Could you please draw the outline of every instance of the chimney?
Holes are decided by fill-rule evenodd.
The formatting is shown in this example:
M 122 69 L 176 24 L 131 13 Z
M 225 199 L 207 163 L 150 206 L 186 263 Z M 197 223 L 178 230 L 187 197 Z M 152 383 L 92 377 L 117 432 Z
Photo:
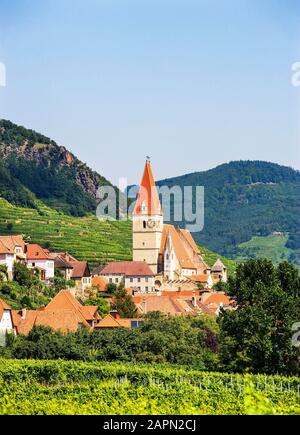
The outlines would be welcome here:
M 118 312 L 116 311 L 118 310 L 112 310 L 110 313 L 110 315 L 116 319 L 120 319 L 120 316 Z
M 24 321 L 26 319 L 26 315 L 27 311 L 25 307 L 24 309 L 21 310 L 21 317 Z

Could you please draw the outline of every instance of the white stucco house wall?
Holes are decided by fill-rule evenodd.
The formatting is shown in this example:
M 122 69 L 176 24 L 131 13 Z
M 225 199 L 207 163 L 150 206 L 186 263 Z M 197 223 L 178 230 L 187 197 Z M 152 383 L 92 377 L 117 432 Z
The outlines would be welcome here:
M 6 333 L 14 333 L 14 328 L 12 316 L 11 312 L 11 308 L 2 300 L 0 298 L 0 346 L 5 346 Z
M 9 281 L 13 279 L 13 269 L 15 261 L 25 261 L 25 243 L 21 235 L 17 235 L 15 236 L 0 236 L 0 265 L 6 266 Z
M 26 261 L 27 267 L 31 269 L 35 268 L 39 269 L 41 274 L 40 278 L 44 281 L 48 281 L 54 277 L 54 259 L 50 255 L 47 250 L 44 249 L 40 246 L 36 244 L 26 244 Z

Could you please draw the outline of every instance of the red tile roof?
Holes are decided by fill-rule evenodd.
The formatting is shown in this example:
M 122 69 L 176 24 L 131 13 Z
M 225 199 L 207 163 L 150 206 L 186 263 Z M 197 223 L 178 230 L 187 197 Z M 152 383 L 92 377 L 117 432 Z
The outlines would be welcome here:
M 148 159 L 146 162 L 144 171 L 137 199 L 133 213 L 133 215 L 139 215 L 143 214 L 142 208 L 144 204 L 146 208 L 145 213 L 148 215 L 161 215 L 162 211 L 157 189 L 154 179 L 150 162 Z
M 229 298 L 226 294 L 222 293 L 213 293 L 204 299 L 203 303 L 204 305 L 215 304 L 219 304 L 230 305 L 231 302 Z
M 71 277 L 74 278 L 90 277 L 90 271 L 88 265 L 89 264 L 85 261 L 69 261 L 69 263 L 72 267 L 73 268 L 72 270 Z
M 82 325 L 90 329 L 92 323 L 100 320 L 97 306 L 83 306 L 69 291 L 63 290 L 56 295 L 48 305 L 41 310 L 36 311 L 34 310 L 13 310 L 12 313 L 13 321 L 19 334 L 27 335 L 34 325 L 39 325 L 48 326 L 55 330 L 59 330 L 63 332 L 70 332 L 75 331 Z
M 43 249 L 40 245 L 36 244 L 27 244 L 26 247 L 26 256 L 27 260 L 52 260 L 52 259 L 48 253 L 47 250 Z
M 140 261 L 127 261 L 123 262 L 112 262 L 105 266 L 101 271 L 101 275 L 107 275 L 116 274 L 128 276 L 154 276 L 153 272 L 146 262 Z
M 28 310 L 27 309 L 23 319 L 22 316 L 22 311 L 12 310 L 12 315 L 14 324 L 17 330 L 18 334 L 28 335 L 28 334 L 34 326 L 48 326 L 55 330 L 63 332 L 76 332 L 78 328 L 81 324 L 89 329 L 90 325 L 80 317 L 76 311 L 72 310 L 60 309 L 62 310 L 46 310 L 40 311 Z
M 49 303 L 45 308 L 45 310 L 74 310 L 78 312 L 82 319 L 86 321 L 90 321 L 94 319 L 94 317 L 91 313 L 91 307 L 87 307 L 80 304 L 80 303 L 69 291 L 65 290 L 61 290 Z M 96 312 L 98 307 L 94 307 Z
M 16 247 L 20 247 L 24 250 L 25 247 L 25 243 L 22 236 L 20 235 L 14 235 L 10 236 L 0 236 L 0 254 L 13 254 L 15 250 Z

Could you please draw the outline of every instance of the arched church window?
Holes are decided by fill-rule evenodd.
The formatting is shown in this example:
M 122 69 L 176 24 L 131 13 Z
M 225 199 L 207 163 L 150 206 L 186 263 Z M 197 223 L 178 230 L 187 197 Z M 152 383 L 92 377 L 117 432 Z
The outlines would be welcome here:
M 146 229 L 146 221 L 143 221 L 143 228 Z

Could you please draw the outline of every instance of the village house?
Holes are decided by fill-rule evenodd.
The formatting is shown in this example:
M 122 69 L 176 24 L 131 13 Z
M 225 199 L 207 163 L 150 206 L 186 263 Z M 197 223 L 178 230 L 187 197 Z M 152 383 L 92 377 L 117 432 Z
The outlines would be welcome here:
M 14 333 L 14 327 L 11 308 L 1 299 L 0 300 L 0 346 L 4 346 L 5 344 L 6 333 Z
M 49 253 L 50 257 L 54 260 L 54 266 L 55 270 L 59 271 L 64 279 L 66 280 L 70 280 L 72 279 L 72 275 L 73 267 L 70 262 L 70 258 L 72 258 L 74 262 L 75 261 L 77 260 L 72 257 L 67 253 L 56 253 L 50 252 L 52 253 Z
M 124 327 L 123 328 L 133 329 L 138 327 L 142 325 L 143 319 L 139 318 L 121 318 L 119 314 L 115 311 L 113 311 L 110 313 L 99 322 L 95 327 L 95 329 L 112 329 Z
M 91 288 L 92 284 L 92 278 L 89 267 L 88 263 L 85 261 L 79 261 L 73 256 L 67 252 L 63 252 L 55 253 L 55 252 L 50 254 L 53 259 L 54 259 L 55 269 L 59 270 L 64 278 L 67 280 L 73 280 L 75 283 L 74 295 L 75 294 L 83 297 L 86 289 Z
M 29 269 L 37 269 L 40 273 L 40 280 L 47 282 L 54 278 L 54 261 L 51 257 L 48 250 L 44 249 L 38 244 L 25 244 L 26 254 L 26 264 Z
M 104 278 L 108 284 L 124 284 L 125 287 L 137 292 L 146 293 L 155 291 L 155 286 L 154 279 L 155 275 L 150 268 L 146 262 L 142 261 L 128 261 L 124 262 L 112 262 L 106 265 L 101 271 L 100 277 Z
M 18 334 L 28 335 L 28 334 L 34 326 L 46 326 L 50 327 L 54 330 L 59 331 L 63 333 L 74 332 L 83 327 L 92 330 L 99 322 L 101 318 L 98 312 L 98 306 L 83 306 L 68 290 L 61 290 L 52 300 L 47 306 L 39 310 L 28 310 L 24 309 L 20 310 L 12 310 L 12 318 Z
M 25 243 L 21 235 L 14 235 L 12 236 L 0 236 L 0 265 L 6 266 L 7 274 L 9 280 L 13 280 L 13 269 L 15 261 L 20 261 L 24 262 L 26 257 L 25 254 Z
M 71 261 L 70 263 L 73 268 L 72 271 L 71 275 L 71 279 L 75 281 L 76 293 L 76 294 L 84 296 L 84 293 L 86 289 L 91 288 L 92 280 L 90 271 L 88 263 L 85 261 L 79 261 L 75 260 L 77 261 Z

